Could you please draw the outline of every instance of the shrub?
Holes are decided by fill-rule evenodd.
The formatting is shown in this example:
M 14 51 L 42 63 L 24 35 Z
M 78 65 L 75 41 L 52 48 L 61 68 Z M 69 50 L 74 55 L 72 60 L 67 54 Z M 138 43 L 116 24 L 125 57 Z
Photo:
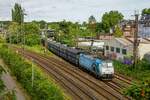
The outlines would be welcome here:
M 134 84 L 125 90 L 124 89 L 124 94 L 128 96 L 130 96 L 137 100 L 150 100 L 150 80 L 148 81 L 146 81 L 139 84 Z
M 5 86 L 2 80 L 0 78 L 0 93 L 4 91 Z
M 134 69 L 132 65 L 128 65 L 122 64 L 122 63 L 118 61 L 114 61 L 114 66 L 116 71 L 120 73 L 139 80 L 141 81 L 150 80 L 149 75 L 150 77 L 150 64 L 145 60 L 141 60 L 143 61 L 139 61 L 139 62 L 135 68 Z
M 37 45 L 40 44 L 40 36 L 37 34 L 28 34 L 28 36 L 27 34 L 25 38 L 26 42 L 25 40 L 26 43 L 25 44 L 29 46 Z M 33 39 L 33 37 L 34 37 L 34 38 Z

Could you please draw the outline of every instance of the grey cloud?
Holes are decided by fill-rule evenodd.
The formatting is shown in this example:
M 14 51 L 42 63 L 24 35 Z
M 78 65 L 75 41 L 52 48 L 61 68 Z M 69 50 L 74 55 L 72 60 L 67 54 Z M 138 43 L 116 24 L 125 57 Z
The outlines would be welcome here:
M 112 10 L 118 10 L 122 12 L 125 16 L 126 18 L 130 18 L 130 15 L 133 14 L 134 11 L 132 10 L 138 9 L 142 9 L 146 7 L 149 7 L 150 1 L 150 0 L 0 0 L 0 20 L 3 19 L 1 20 L 11 19 L 11 9 L 13 6 L 15 2 L 17 2 L 21 3 L 27 14 L 27 15 L 25 18 L 26 21 L 36 20 L 40 20 L 55 21 L 59 21 L 64 19 L 74 21 L 82 21 L 87 20 L 90 15 L 94 15 L 97 19 L 98 20 L 100 20 L 100 18 L 104 12 Z

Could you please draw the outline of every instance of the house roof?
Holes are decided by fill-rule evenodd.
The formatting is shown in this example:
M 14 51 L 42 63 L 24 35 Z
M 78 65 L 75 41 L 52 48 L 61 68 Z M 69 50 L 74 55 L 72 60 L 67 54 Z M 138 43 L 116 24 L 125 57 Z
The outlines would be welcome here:
M 137 39 L 141 42 L 140 43 L 150 44 L 150 42 L 148 38 L 139 38 Z M 134 38 L 127 38 L 129 41 L 133 43 L 134 42 Z
M 116 41 L 117 39 L 117 41 L 125 46 L 129 45 L 133 45 L 134 41 L 134 38 L 115 38 Z M 150 38 L 138 38 L 138 40 L 139 40 L 141 44 L 150 44 Z
M 114 38 L 122 44 L 125 45 L 132 45 L 132 43 L 126 39 L 124 38 Z

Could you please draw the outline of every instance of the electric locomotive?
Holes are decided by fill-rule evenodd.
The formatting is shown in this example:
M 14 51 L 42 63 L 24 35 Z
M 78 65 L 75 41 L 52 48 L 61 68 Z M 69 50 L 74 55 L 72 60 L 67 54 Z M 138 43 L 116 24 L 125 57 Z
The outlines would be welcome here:
M 99 58 L 96 58 L 84 52 L 84 51 L 73 48 L 68 47 L 65 45 L 58 43 L 54 41 L 48 41 L 48 49 L 58 56 L 59 56 L 73 64 L 80 67 L 85 69 L 92 73 L 98 78 L 104 79 L 107 80 L 111 80 L 113 78 L 114 72 L 114 67 L 112 62 L 108 60 L 103 60 Z

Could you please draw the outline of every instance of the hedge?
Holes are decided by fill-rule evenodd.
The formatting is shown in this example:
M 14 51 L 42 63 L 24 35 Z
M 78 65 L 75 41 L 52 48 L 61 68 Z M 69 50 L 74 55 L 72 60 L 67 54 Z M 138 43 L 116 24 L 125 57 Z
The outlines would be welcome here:
M 34 85 L 32 88 L 32 71 L 32 67 L 31 63 L 28 62 L 18 54 L 17 54 L 13 51 L 9 50 L 6 46 L 2 46 L 1 48 L 0 46 L 0 56 L 9 67 L 12 73 L 22 85 L 26 90 L 32 98 L 32 100 L 64 100 L 64 95 L 60 88 L 47 78 L 38 68 L 34 66 Z

